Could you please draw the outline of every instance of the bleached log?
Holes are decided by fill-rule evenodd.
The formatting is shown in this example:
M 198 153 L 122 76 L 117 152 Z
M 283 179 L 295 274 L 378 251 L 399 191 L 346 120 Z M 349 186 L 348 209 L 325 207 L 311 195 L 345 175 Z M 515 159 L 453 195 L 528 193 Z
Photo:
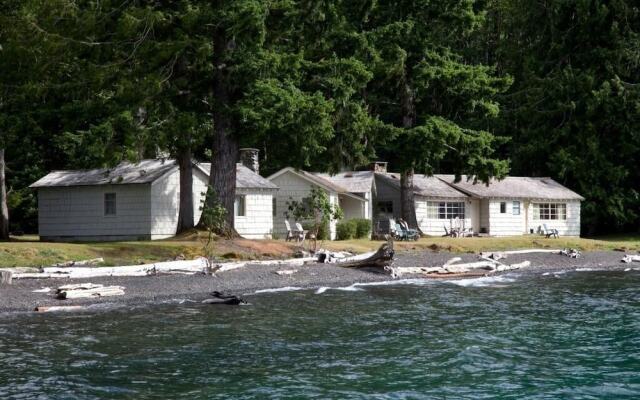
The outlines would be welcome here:
M 14 279 L 38 279 L 59 278 L 69 278 L 69 274 L 61 273 L 18 273 L 13 275 Z
M 57 290 L 58 292 L 72 290 L 82 290 L 93 289 L 103 287 L 105 286 L 101 284 L 85 283 L 81 283 L 79 284 L 71 284 L 60 286 Z
M 13 274 L 11 271 L 0 271 L 0 285 L 4 284 L 6 285 L 10 285 L 12 284 Z
M 298 270 L 293 269 L 291 270 L 283 270 L 275 271 L 276 274 L 281 276 L 286 275 L 290 275 L 294 274 L 298 272 Z
M 444 266 L 450 265 L 458 262 L 462 260 L 461 257 L 455 257 L 450 259 L 446 262 L 445 262 Z
M 477 262 L 458 264 L 448 265 L 443 268 L 448 272 L 455 273 L 467 272 L 473 270 L 482 269 L 491 271 L 497 269 L 497 263 L 493 261 L 481 261 Z
M 526 249 L 522 250 L 516 250 L 506 251 L 500 252 L 504 255 L 513 254 L 518 254 L 539 253 L 552 253 L 559 254 L 563 250 L 561 249 Z
M 35 308 L 36 313 L 37 312 L 48 312 L 69 311 L 75 311 L 82 310 L 86 308 L 85 306 L 39 306 Z
M 316 257 L 306 257 L 304 258 L 298 258 L 279 260 L 246 261 L 238 262 L 225 263 L 221 263 L 215 264 L 212 268 L 212 272 L 222 272 L 229 271 L 235 269 L 244 267 L 248 265 L 267 266 L 281 265 L 300 266 L 306 263 L 316 261 Z
M 621 261 L 621 262 L 626 263 L 630 263 L 635 261 L 640 262 L 640 255 L 625 255 L 625 256 Z
M 525 261 L 523 262 L 509 265 L 501 264 L 497 266 L 496 271 L 500 272 L 504 271 L 513 270 L 517 270 L 517 269 L 529 267 L 531 265 L 531 261 Z
M 100 287 L 95 287 L 88 289 L 60 290 L 58 291 L 57 298 L 60 299 L 93 298 L 94 297 L 107 297 L 111 296 L 124 295 L 124 287 L 118 286 L 111 286 L 103 287 L 100 285 L 96 285 Z
M 16 274 L 15 279 L 42 278 L 87 278 L 117 276 L 142 276 L 155 275 L 159 273 L 166 274 L 186 274 L 207 273 L 209 270 L 209 261 L 205 258 L 199 258 L 194 260 L 163 262 L 152 264 L 111 267 L 49 267 L 43 268 L 43 272 L 39 273 L 28 273 Z

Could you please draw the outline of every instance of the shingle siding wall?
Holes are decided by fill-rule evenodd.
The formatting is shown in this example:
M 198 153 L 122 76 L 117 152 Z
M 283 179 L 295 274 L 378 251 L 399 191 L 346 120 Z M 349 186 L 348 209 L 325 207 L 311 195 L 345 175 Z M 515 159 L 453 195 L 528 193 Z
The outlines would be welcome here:
M 537 232 L 539 226 L 546 224 L 549 229 L 556 228 L 561 236 L 580 236 L 581 224 L 581 202 L 576 200 L 574 201 L 551 201 L 547 203 L 565 203 L 567 212 L 567 220 L 533 220 L 533 203 L 543 203 L 545 202 L 531 201 L 528 206 L 528 226 L 536 232 Z
M 453 221 L 448 219 L 438 219 L 428 218 L 428 202 L 460 202 L 465 200 L 457 199 L 432 199 L 416 196 L 415 200 L 416 218 L 421 231 L 425 234 L 435 236 L 441 236 L 445 234 L 445 226 L 448 231 L 451 227 Z M 464 228 L 468 228 L 472 227 L 472 214 L 478 211 L 470 209 L 474 206 L 472 203 L 467 201 L 465 204 L 465 211 Z
M 493 236 L 505 236 L 522 235 L 526 233 L 526 219 L 525 210 L 526 202 L 521 200 L 507 199 L 488 200 L 489 214 L 489 234 Z M 520 215 L 513 215 L 513 201 L 520 201 Z M 506 213 L 500 213 L 500 204 L 504 202 L 506 205 Z
M 150 238 L 151 215 L 149 210 L 150 194 L 150 185 L 140 184 L 138 185 L 115 185 L 57 188 L 42 188 L 38 190 L 39 224 L 39 234 L 43 240 L 101 240 L 146 239 Z M 104 216 L 104 193 L 116 193 L 116 216 Z
M 237 189 L 237 195 L 245 195 L 245 202 L 246 216 L 235 216 L 234 226 L 236 230 L 242 237 L 250 239 L 268 239 L 272 237 L 273 225 L 273 212 L 272 208 L 274 190 L 247 189 Z
M 376 176 L 376 195 L 373 201 L 373 213 L 374 223 L 380 219 L 390 217 L 388 216 L 382 216 L 378 215 L 378 202 L 382 202 L 391 201 L 393 205 L 393 218 L 398 219 L 400 216 L 400 194 L 398 189 L 385 182 L 384 179 Z

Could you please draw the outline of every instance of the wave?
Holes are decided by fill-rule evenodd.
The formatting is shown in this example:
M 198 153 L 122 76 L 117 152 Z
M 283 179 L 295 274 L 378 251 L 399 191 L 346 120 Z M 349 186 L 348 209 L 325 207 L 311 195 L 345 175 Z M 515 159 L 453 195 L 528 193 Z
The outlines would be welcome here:
M 500 275 L 502 276 L 495 276 L 472 278 L 461 279 L 451 280 L 445 280 L 441 282 L 443 282 L 460 286 L 465 287 L 498 287 L 502 286 L 501 284 L 511 283 L 517 281 L 513 275 L 509 276 Z
M 254 294 L 267 293 L 285 292 L 292 291 L 293 291 L 305 290 L 309 288 L 296 287 L 292 286 L 287 286 L 285 287 L 277 288 L 265 289 L 261 289 L 254 292 Z

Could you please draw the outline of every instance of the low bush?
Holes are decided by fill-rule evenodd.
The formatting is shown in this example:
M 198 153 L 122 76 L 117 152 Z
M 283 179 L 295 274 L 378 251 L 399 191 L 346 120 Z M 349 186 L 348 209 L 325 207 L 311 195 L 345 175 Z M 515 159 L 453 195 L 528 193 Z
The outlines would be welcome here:
M 330 240 L 330 227 L 328 219 L 323 219 L 319 227 L 317 236 L 317 240 Z M 307 222 L 302 224 L 304 230 L 313 231 L 314 224 L 310 222 Z
M 356 224 L 356 231 L 355 238 L 359 239 L 368 238 L 372 228 L 372 224 L 370 220 L 366 219 L 355 219 L 351 220 Z
M 337 240 L 347 240 L 352 239 L 356 236 L 357 230 L 357 224 L 355 220 L 348 220 L 341 222 L 337 223 L 336 228 L 336 232 Z

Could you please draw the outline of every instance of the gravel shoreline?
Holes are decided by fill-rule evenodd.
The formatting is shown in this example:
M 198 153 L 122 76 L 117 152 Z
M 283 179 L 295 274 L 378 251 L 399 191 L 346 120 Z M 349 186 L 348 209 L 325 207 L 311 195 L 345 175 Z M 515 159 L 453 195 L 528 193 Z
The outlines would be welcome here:
M 172 275 L 141 277 L 112 277 L 81 279 L 32 279 L 14 280 L 13 284 L 0 286 L 0 312 L 29 312 L 34 310 L 36 306 L 71 305 L 87 305 L 99 303 L 110 303 L 151 304 L 171 300 L 187 300 L 200 301 L 208 297 L 209 293 L 215 290 L 246 296 L 250 296 L 258 290 L 292 287 L 308 288 L 329 287 L 343 287 L 358 283 L 380 282 L 392 280 L 391 276 L 373 272 L 339 267 L 329 264 L 310 264 L 303 266 L 249 266 L 211 276 L 197 275 Z M 540 274 L 545 272 L 580 269 L 617 270 L 640 267 L 639 262 L 634 265 L 620 263 L 625 253 L 611 251 L 585 252 L 577 259 L 550 253 L 535 253 L 511 255 L 502 262 L 512 264 L 527 260 L 531 261 L 531 267 L 519 270 L 519 274 Z M 125 295 L 103 298 L 64 300 L 56 300 L 52 291 L 48 293 L 33 293 L 33 291 L 46 287 L 54 289 L 64 284 L 86 282 L 125 287 Z M 454 254 L 443 252 L 419 251 L 405 251 L 397 254 L 394 265 L 403 267 L 426 266 L 439 266 L 453 257 L 461 257 L 463 262 L 478 261 L 477 254 Z M 274 272 L 282 269 L 297 269 L 296 274 L 280 276 Z

